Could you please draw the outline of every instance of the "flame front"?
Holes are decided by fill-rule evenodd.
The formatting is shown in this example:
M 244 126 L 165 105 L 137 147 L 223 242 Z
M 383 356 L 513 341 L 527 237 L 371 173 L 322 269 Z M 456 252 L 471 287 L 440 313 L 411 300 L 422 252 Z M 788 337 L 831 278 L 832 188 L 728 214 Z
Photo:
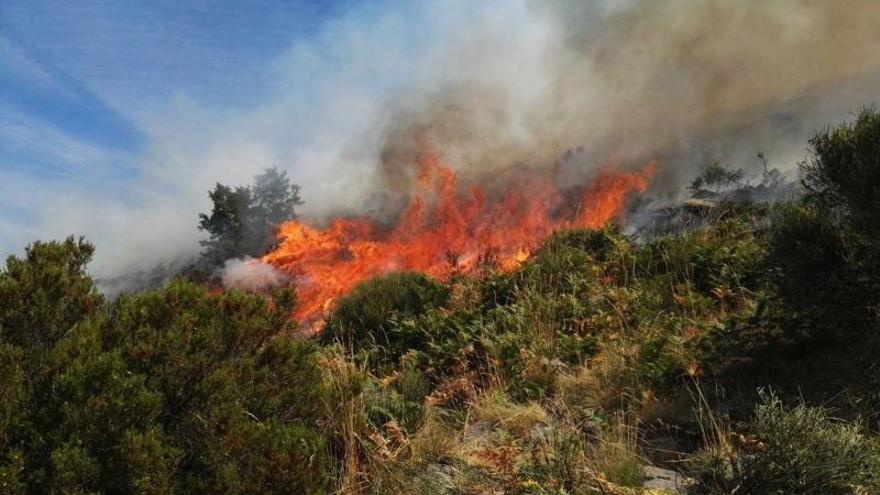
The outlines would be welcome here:
M 280 247 L 262 259 L 292 275 L 297 283 L 298 305 L 293 317 L 309 323 L 316 329 L 336 298 L 347 293 L 361 281 L 387 272 L 407 270 L 418 271 L 436 278 L 443 278 L 455 272 L 473 272 L 490 256 L 497 268 L 506 271 L 513 270 L 529 257 L 531 250 L 555 231 L 567 228 L 600 228 L 608 221 L 623 214 L 627 194 L 645 190 L 656 168 L 653 162 L 638 172 L 614 172 L 609 169 L 603 170 L 580 194 L 573 208 L 567 207 L 565 199 L 551 177 L 533 172 L 520 172 L 509 181 L 497 200 L 489 202 L 483 188 L 474 185 L 461 192 L 455 172 L 441 164 L 439 154 L 424 154 L 418 160 L 418 188 L 396 225 L 388 228 L 367 217 L 334 218 L 322 229 L 297 221 L 285 222 L 280 228 Z

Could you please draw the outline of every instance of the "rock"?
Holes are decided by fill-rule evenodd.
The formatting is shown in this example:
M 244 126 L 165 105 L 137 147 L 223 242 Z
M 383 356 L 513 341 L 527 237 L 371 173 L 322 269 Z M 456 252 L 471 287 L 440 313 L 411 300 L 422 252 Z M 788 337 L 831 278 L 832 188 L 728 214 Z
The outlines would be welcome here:
M 650 489 L 660 489 L 675 493 L 685 493 L 685 490 L 689 483 L 689 479 L 682 475 L 674 471 L 653 466 L 644 466 L 644 472 L 646 479 L 644 487 Z

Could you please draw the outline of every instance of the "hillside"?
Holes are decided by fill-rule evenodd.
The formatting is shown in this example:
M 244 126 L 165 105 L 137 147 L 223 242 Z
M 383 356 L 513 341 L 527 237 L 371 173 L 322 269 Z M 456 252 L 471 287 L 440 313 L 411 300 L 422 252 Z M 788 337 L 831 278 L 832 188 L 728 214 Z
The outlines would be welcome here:
M 816 134 L 802 171 L 802 198 L 786 202 L 714 200 L 718 205 L 697 224 L 662 235 L 628 237 L 616 226 L 558 231 L 517 268 L 503 271 L 490 256 L 468 272 L 451 271 L 439 280 L 411 270 L 366 280 L 337 302 L 318 335 L 306 338 L 290 318 L 296 307 L 296 288 L 280 288 L 267 294 L 228 290 L 182 276 L 159 288 L 106 300 L 85 270 L 95 248 L 83 239 L 31 243 L 23 257 L 9 257 L 0 277 L 0 492 L 9 493 L 597 494 L 880 494 L 878 327 L 880 219 L 880 113 L 867 108 L 852 122 Z

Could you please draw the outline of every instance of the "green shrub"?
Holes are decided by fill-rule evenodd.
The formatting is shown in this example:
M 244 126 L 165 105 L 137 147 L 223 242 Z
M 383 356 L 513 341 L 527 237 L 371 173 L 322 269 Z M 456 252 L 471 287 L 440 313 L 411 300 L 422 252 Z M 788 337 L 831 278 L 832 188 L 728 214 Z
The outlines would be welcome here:
M 7 493 L 253 493 L 326 493 L 329 483 L 330 462 L 324 434 L 318 426 L 324 419 L 326 393 L 314 343 L 289 336 L 293 327 L 289 319 L 291 297 L 280 293 L 271 304 L 265 297 L 238 292 L 212 293 L 205 287 L 178 280 L 165 288 L 119 299 L 108 308 L 84 270 L 92 251 L 90 245 L 70 239 L 64 243 L 36 243 L 27 249 L 25 260 L 11 257 L 0 274 L 0 393 L 0 491 Z
M 694 462 L 695 494 L 720 495 L 734 493 L 763 494 L 793 494 L 853 495 L 861 493 L 877 493 L 880 488 L 880 449 L 875 439 L 866 436 L 859 426 L 831 419 L 823 409 L 801 405 L 790 408 L 783 407 L 779 399 L 772 395 L 764 395 L 763 400 L 756 410 L 755 416 L 747 426 L 747 433 L 732 452 L 719 450 L 702 454 Z
M 866 310 L 873 297 L 869 273 L 862 269 L 846 231 L 815 207 L 798 205 L 784 208 L 775 216 L 770 233 L 768 256 L 768 264 L 771 269 L 772 280 L 776 283 L 780 295 L 787 304 L 788 318 L 810 319 L 810 338 L 816 334 L 824 338 L 841 337 L 852 338 L 869 316 Z M 804 337 L 791 336 L 800 339 Z
M 817 291 L 833 292 L 842 288 L 841 284 L 847 281 L 850 269 L 850 254 L 839 226 L 834 225 L 822 212 L 813 207 L 796 205 L 791 205 L 780 210 L 773 219 L 769 242 L 769 263 L 778 270 L 777 279 L 784 294 L 789 297 L 802 297 L 806 299 L 813 299 L 818 295 Z
M 552 295 L 576 293 L 583 290 L 584 285 L 593 282 L 590 276 L 589 265 L 604 262 L 611 258 L 618 244 L 626 242 L 614 227 L 610 226 L 603 230 L 569 230 L 558 232 L 546 240 L 523 268 L 511 278 L 523 291 L 537 291 L 547 296 Z
M 880 114 L 875 107 L 868 107 L 860 112 L 853 123 L 841 125 L 818 133 L 810 141 L 812 156 L 802 167 L 803 183 L 807 191 L 805 198 L 808 202 L 815 204 L 828 213 L 836 213 L 857 230 L 877 242 L 880 238 L 880 226 L 876 220 L 880 215 Z
M 103 300 L 93 282 L 85 272 L 85 266 L 94 254 L 94 246 L 82 239 L 70 237 L 63 242 L 35 242 L 27 247 L 23 259 L 11 255 L 7 260 L 5 269 L 0 274 L 0 331 L 4 340 L 9 343 L 41 353 L 64 335 L 71 327 L 101 308 Z
M 422 348 L 425 344 L 425 336 L 420 332 L 392 324 L 392 317 L 416 316 L 431 308 L 442 306 L 448 298 L 448 289 L 440 283 L 423 274 L 412 272 L 390 274 L 363 282 L 357 286 L 346 296 L 339 300 L 336 307 L 328 319 L 327 324 L 320 337 L 324 343 L 339 342 L 347 349 L 357 352 L 364 350 L 380 353 L 383 362 L 395 362 L 408 350 Z

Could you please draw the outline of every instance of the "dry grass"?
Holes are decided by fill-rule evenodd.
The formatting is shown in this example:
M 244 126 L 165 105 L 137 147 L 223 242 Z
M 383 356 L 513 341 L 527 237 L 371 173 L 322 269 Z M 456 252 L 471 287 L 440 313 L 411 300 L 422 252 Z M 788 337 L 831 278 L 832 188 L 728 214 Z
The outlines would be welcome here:
M 438 415 L 437 409 L 429 407 L 426 411 L 425 418 L 420 429 L 413 434 L 409 439 L 411 458 L 414 462 L 434 462 L 455 458 L 461 448 L 460 433 L 446 424 Z
M 516 437 L 523 437 L 539 425 L 546 425 L 549 420 L 548 414 L 538 403 L 532 402 L 525 404 L 515 404 L 501 392 L 494 391 L 486 394 L 477 400 L 471 409 L 471 420 L 488 422 L 495 427 L 501 428 Z
M 606 480 L 617 485 L 635 488 L 642 486 L 644 479 L 643 466 L 646 462 L 638 455 L 638 427 L 635 420 L 626 417 L 622 414 L 617 414 L 610 427 L 602 432 L 596 440 L 589 445 L 590 463 L 594 471 L 602 474 Z

